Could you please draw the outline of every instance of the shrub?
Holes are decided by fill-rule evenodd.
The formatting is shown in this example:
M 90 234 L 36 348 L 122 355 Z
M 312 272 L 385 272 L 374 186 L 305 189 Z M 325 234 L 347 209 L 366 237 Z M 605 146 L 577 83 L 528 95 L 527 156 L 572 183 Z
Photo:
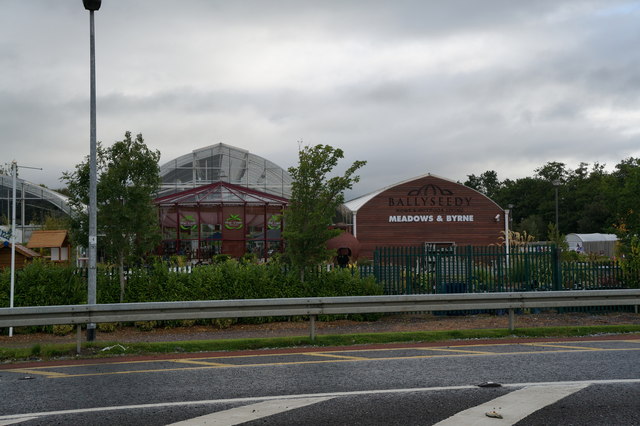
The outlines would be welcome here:
M 139 321 L 134 323 L 134 326 L 138 329 L 142 331 L 151 331 L 157 326 L 157 322 L 155 321 Z
M 75 327 L 73 325 L 69 324 L 62 324 L 60 325 L 53 325 L 52 332 L 53 330 L 53 334 L 61 336 L 67 335 L 73 331 Z
M 97 326 L 98 331 L 105 333 L 111 333 L 116 331 L 118 327 L 118 323 L 112 322 L 108 323 L 98 323 Z
M 279 298 L 352 296 L 383 294 L 382 287 L 376 283 L 373 277 L 360 277 L 357 270 L 352 268 L 340 268 L 330 271 L 323 269 L 308 274 L 304 283 L 283 264 L 278 262 L 270 262 L 262 264 L 240 262 L 228 260 L 211 265 L 194 266 L 189 271 L 179 270 L 167 263 L 156 259 L 152 265 L 130 268 L 126 271 L 127 287 L 124 302 L 150 302 Z M 86 271 L 72 267 L 40 262 L 34 262 L 20 271 L 16 281 L 16 306 L 38 306 L 80 304 L 86 303 Z M 117 270 L 107 266 L 99 265 L 97 277 L 97 303 L 118 303 L 120 287 Z M 9 281 L 7 272 L 0 273 L 0 303 L 8 306 Z M 149 330 L 159 325 L 155 322 L 140 322 L 135 324 L 139 329 Z M 225 329 L 236 320 L 214 320 L 213 326 Z M 117 324 L 98 324 L 99 331 L 110 332 L 117 328 Z M 273 318 L 242 319 L 243 322 L 262 322 L 275 320 Z M 176 321 L 166 324 L 185 325 L 193 323 Z M 34 327 L 28 331 L 41 331 L 44 327 Z
M 228 328 L 232 325 L 238 321 L 236 319 L 228 318 L 217 318 L 215 319 L 211 319 L 211 324 L 214 328 L 219 329 L 224 329 Z
M 624 277 L 628 287 L 632 288 L 636 288 L 640 287 L 640 237 L 636 236 L 632 236 L 626 245 L 626 252 L 622 260 L 621 265 L 624 275 Z
M 224 254 L 217 254 L 212 257 L 212 261 L 214 264 L 218 264 L 227 262 L 231 260 L 232 259 L 230 255 Z

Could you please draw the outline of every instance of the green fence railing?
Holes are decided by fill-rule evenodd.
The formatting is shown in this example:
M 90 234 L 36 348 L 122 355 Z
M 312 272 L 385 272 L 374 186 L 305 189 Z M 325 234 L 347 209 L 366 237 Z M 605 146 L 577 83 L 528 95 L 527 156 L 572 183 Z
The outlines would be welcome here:
M 385 294 L 456 293 L 470 292 L 541 291 L 581 289 L 604 289 L 629 288 L 639 281 L 640 271 L 623 271 L 618 261 L 602 261 L 562 262 L 559 250 L 554 246 L 524 246 L 512 247 L 508 253 L 503 246 L 452 246 L 435 248 L 431 245 L 414 247 L 385 247 L 376 249 L 374 253 L 373 273 L 379 283 L 383 285 Z

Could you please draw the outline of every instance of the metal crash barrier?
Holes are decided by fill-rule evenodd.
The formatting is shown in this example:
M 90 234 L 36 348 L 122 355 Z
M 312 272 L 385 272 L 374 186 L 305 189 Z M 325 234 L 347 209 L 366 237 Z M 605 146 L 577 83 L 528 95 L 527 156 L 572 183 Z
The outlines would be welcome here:
M 259 299 L 134 303 L 0 308 L 0 327 L 8 327 L 71 324 L 81 325 L 91 323 L 227 318 L 286 316 L 310 316 L 310 339 L 315 340 L 315 320 L 317 315 L 379 313 L 426 312 L 468 310 L 507 310 L 509 314 L 509 330 L 513 331 L 515 327 L 515 309 L 631 305 L 640 306 L 640 289 L 625 290 L 577 290 L 573 291 L 473 293 L 377 296 Z

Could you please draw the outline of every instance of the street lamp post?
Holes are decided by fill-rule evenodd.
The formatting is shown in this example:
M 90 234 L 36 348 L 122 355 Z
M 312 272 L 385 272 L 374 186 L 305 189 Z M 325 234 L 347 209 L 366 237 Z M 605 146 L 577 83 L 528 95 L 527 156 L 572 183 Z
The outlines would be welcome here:
M 11 262 L 10 285 L 10 308 L 14 307 L 15 276 L 15 255 L 16 233 L 16 192 L 17 170 L 17 164 L 15 160 L 11 163 L 12 185 L 12 196 L 13 202 L 12 206 L 11 227 L 11 234 L 10 238 L 11 248 Z M 13 337 L 13 327 L 9 327 L 9 336 Z
M 562 182 L 558 179 L 557 179 L 552 182 L 552 183 L 555 189 L 555 222 L 556 232 L 560 233 L 559 232 L 559 218 L 558 197 L 558 189 L 561 183 Z
M 509 257 L 510 251 L 510 243 L 511 245 L 510 236 L 509 222 L 510 218 L 510 209 L 505 209 L 507 210 L 504 210 L 505 243 L 505 251 L 506 257 L 505 257 L 507 269 L 510 265 Z
M 96 150 L 96 88 L 95 65 L 95 46 L 94 13 L 101 7 L 101 0 L 83 0 L 84 8 L 90 12 L 90 176 L 89 199 L 89 225 L 88 248 L 88 305 L 96 304 L 97 252 L 97 183 Z M 95 341 L 95 323 L 87 324 L 87 341 Z

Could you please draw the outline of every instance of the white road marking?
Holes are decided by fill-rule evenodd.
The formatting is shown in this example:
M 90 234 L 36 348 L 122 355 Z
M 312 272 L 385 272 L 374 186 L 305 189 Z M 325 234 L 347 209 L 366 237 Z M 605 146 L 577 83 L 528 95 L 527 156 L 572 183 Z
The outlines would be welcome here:
M 459 386 L 449 386 L 422 388 L 389 389 L 345 392 L 335 392 L 312 394 L 288 395 L 235 398 L 229 399 L 208 400 L 173 402 L 164 402 L 160 403 L 101 407 L 78 409 L 4 415 L 0 415 L 0 421 L 58 415 L 92 413 L 108 411 L 129 410 L 153 408 L 176 407 L 236 403 L 250 403 L 264 401 L 291 399 L 325 397 L 329 398 L 350 396 L 424 392 L 473 389 L 479 389 L 477 385 L 463 385 Z M 503 387 L 510 388 L 536 387 L 571 385 L 623 384 L 640 383 L 640 379 L 614 379 L 610 380 L 604 380 L 553 382 L 542 382 L 502 384 Z
M 231 426 L 258 419 L 302 407 L 314 404 L 331 399 L 331 397 L 323 397 L 319 398 L 306 398 L 278 400 L 267 401 L 217 412 L 207 415 L 175 423 L 169 426 L 191 426 L 204 425 Z
M 476 426 L 497 425 L 495 418 L 488 417 L 485 413 L 495 411 L 503 417 L 499 422 L 499 426 L 508 426 L 516 423 L 529 415 L 574 393 L 587 387 L 587 384 L 575 384 L 573 385 L 555 385 L 526 387 L 512 392 L 479 405 L 460 412 L 449 418 L 433 426 L 463 426 L 472 425 Z
M 38 418 L 36 417 L 23 417 L 17 419 L 4 421 L 0 421 L 0 426 L 6 426 L 24 422 Z

